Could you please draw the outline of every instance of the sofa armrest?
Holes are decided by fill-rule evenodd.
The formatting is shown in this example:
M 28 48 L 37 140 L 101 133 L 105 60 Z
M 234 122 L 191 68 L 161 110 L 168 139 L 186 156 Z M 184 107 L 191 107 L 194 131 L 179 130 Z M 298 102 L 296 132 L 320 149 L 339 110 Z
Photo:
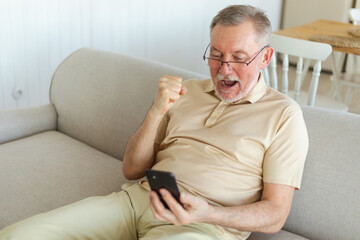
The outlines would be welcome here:
M 55 109 L 52 104 L 43 105 L 43 106 L 28 108 L 20 109 L 4 110 L 0 110 L 0 144 L 21 138 L 45 131 L 51 130 L 55 130 L 57 127 L 57 114 Z

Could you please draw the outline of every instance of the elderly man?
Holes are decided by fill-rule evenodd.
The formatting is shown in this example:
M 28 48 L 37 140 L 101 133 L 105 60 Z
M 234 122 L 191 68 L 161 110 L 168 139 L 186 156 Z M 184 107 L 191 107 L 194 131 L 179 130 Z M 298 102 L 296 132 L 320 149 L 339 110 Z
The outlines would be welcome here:
M 0 235 L 1 240 L 11 236 L 15 239 L 195 239 L 246 239 L 252 231 L 270 233 L 279 231 L 287 220 L 295 188 L 299 188 L 308 146 L 307 133 L 300 107 L 291 99 L 266 86 L 260 72 L 269 64 L 273 51 L 269 44 L 270 22 L 263 12 L 251 6 L 236 5 L 227 7 L 217 14 L 211 24 L 211 42 L 203 55 L 210 68 L 211 79 L 182 81 L 181 77 L 171 76 L 163 76 L 159 82 L 158 92 L 153 104 L 141 126 L 128 142 L 123 161 L 123 173 L 129 179 L 139 179 L 144 177 L 146 168 L 173 172 L 176 176 L 181 192 L 180 199 L 182 206 L 164 188 L 160 192 L 170 209 L 165 208 L 156 193 L 150 191 L 148 183 L 144 180 L 140 184 L 126 185 L 123 191 L 104 197 L 90 198 L 54 211 L 31 218 L 4 230 Z

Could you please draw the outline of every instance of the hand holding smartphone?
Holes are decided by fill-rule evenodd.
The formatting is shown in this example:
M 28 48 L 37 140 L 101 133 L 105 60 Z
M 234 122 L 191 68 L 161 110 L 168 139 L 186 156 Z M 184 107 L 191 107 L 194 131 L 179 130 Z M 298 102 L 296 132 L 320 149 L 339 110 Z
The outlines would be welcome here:
M 146 174 L 147 179 L 149 183 L 151 190 L 155 191 L 158 195 L 165 208 L 169 209 L 168 205 L 166 203 L 163 199 L 159 191 L 162 187 L 168 190 L 171 194 L 177 201 L 179 204 L 183 206 L 179 199 L 180 195 L 174 174 L 170 172 L 154 170 L 147 169 L 145 172 Z

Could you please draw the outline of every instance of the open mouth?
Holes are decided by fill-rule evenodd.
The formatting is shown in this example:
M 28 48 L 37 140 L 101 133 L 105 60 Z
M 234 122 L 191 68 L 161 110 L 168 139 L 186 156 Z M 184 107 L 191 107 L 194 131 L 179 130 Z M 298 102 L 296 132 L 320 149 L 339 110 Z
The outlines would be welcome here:
M 237 82 L 238 81 L 225 80 L 221 80 L 221 83 L 223 87 L 233 87 Z

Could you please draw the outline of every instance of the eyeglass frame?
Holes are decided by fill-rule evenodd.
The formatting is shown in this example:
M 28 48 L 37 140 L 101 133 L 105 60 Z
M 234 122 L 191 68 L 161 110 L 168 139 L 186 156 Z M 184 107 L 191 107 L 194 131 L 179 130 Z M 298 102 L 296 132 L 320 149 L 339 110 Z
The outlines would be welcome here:
M 203 55 L 203 60 L 205 61 L 207 59 L 213 60 L 217 61 L 221 63 L 220 66 L 222 66 L 224 62 L 225 63 L 230 67 L 230 63 L 235 63 L 246 64 L 247 66 L 252 63 L 261 52 L 266 48 L 270 46 L 269 44 L 268 44 L 261 48 L 259 52 L 249 61 L 248 62 L 232 61 L 223 61 L 219 59 L 208 57 L 206 57 L 206 55 L 207 51 L 211 44 L 212 43 L 209 43 Z

